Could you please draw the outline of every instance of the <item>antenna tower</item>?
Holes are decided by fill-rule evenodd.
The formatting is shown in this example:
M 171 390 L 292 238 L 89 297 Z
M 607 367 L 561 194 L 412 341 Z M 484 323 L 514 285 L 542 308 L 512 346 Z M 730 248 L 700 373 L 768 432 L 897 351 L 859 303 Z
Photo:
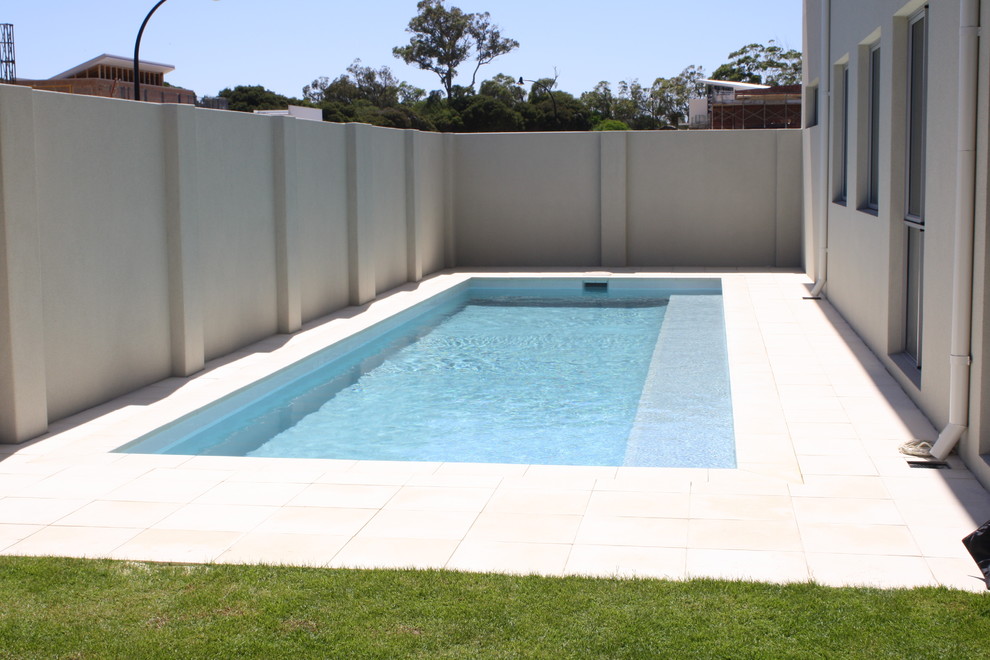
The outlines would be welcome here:
M 0 82 L 8 82 L 13 83 L 16 77 L 13 24 L 0 24 Z

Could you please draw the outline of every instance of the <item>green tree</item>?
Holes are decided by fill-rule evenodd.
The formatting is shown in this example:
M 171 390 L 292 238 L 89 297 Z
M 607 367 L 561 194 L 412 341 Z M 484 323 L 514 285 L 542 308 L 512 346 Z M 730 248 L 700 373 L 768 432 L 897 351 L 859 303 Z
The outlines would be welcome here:
M 516 79 L 505 74 L 500 73 L 488 80 L 483 81 L 480 86 L 479 95 L 488 96 L 499 100 L 511 107 L 524 101 L 525 95 L 525 91 L 517 84 Z
M 227 99 L 229 110 L 244 112 L 252 112 L 256 110 L 267 110 L 284 109 L 289 105 L 310 105 L 300 100 L 284 96 L 258 85 L 249 86 L 241 85 L 232 88 L 225 88 L 217 95 Z
M 591 91 L 585 92 L 580 96 L 580 100 L 585 104 L 594 117 L 600 120 L 607 120 L 614 119 L 615 106 L 616 100 L 611 88 L 611 84 L 607 81 L 599 81 Z
M 595 131 L 627 131 L 631 129 L 627 124 L 621 121 L 612 119 L 606 119 L 596 124 L 593 129 Z
M 333 102 L 348 104 L 361 100 L 366 100 L 376 107 L 383 108 L 393 107 L 402 103 L 413 103 L 421 98 L 426 92 L 403 81 L 399 81 L 387 66 L 376 69 L 361 65 L 361 60 L 357 59 L 347 68 L 346 73 L 331 81 L 325 76 L 317 79 L 303 89 L 304 98 L 317 105 Z
M 498 56 L 509 52 L 519 46 L 517 41 L 502 37 L 498 27 L 491 24 L 488 12 L 479 14 L 467 13 L 456 7 L 446 8 L 442 0 L 420 0 L 417 5 L 418 14 L 411 19 L 406 31 L 412 34 L 409 45 L 393 48 L 393 54 L 408 64 L 414 64 L 421 69 L 434 72 L 440 79 L 448 100 L 452 98 L 454 82 L 458 67 L 466 61 L 474 51 L 476 64 L 471 83 L 473 87 L 478 69 Z
M 716 69 L 712 75 L 713 79 L 770 85 L 775 86 L 797 84 L 801 82 L 802 57 L 800 52 L 792 49 L 785 49 L 771 39 L 766 45 L 755 43 L 749 44 L 729 54 L 730 60 Z
M 705 85 L 699 81 L 706 77 L 703 68 L 691 64 L 679 74 L 671 78 L 657 78 L 649 91 L 649 111 L 658 123 L 676 126 L 689 115 L 689 101 L 693 98 L 699 98 L 704 94 Z

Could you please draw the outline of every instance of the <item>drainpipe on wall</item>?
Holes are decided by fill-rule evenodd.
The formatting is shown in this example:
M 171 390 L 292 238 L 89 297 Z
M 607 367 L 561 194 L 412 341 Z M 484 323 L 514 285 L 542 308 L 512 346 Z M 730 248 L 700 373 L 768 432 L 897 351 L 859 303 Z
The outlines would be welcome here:
M 950 345 L 949 420 L 930 452 L 931 456 L 943 461 L 957 443 L 968 426 L 971 347 L 975 192 L 977 112 L 980 0 L 961 0 L 960 13 L 957 151 L 956 202 L 952 303 L 952 319 Z
M 831 86 L 830 82 L 831 62 L 830 37 L 831 0 L 821 0 L 821 25 L 820 36 L 821 42 L 818 108 L 819 133 L 820 179 L 822 183 L 818 203 L 818 213 L 819 219 L 817 237 L 816 281 L 809 297 L 818 299 L 825 285 L 827 273 L 828 214 L 829 196 L 829 175 L 828 166 L 829 162 L 830 108 Z

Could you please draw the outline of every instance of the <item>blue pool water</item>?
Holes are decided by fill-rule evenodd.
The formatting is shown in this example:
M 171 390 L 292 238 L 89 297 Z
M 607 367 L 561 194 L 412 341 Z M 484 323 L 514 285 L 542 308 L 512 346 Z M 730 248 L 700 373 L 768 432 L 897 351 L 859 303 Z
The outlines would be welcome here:
M 458 288 L 308 359 L 278 375 L 120 449 L 124 451 L 245 456 L 622 466 L 735 467 L 734 446 L 721 298 L 703 287 L 683 292 L 641 280 L 625 289 L 619 281 L 586 290 L 578 280 L 523 282 L 510 289 L 497 280 Z

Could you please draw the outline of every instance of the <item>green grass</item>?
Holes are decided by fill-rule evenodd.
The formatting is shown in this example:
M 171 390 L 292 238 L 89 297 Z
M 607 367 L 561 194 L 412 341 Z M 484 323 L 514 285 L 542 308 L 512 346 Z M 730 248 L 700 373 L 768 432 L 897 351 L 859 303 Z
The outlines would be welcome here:
M 0 557 L 0 658 L 660 658 L 990 658 L 990 596 L 939 588 L 904 590 L 829 588 L 811 584 L 774 585 L 711 580 L 669 581 L 502 576 L 438 571 L 339 570 L 262 566 L 188 566 L 73 559 Z

